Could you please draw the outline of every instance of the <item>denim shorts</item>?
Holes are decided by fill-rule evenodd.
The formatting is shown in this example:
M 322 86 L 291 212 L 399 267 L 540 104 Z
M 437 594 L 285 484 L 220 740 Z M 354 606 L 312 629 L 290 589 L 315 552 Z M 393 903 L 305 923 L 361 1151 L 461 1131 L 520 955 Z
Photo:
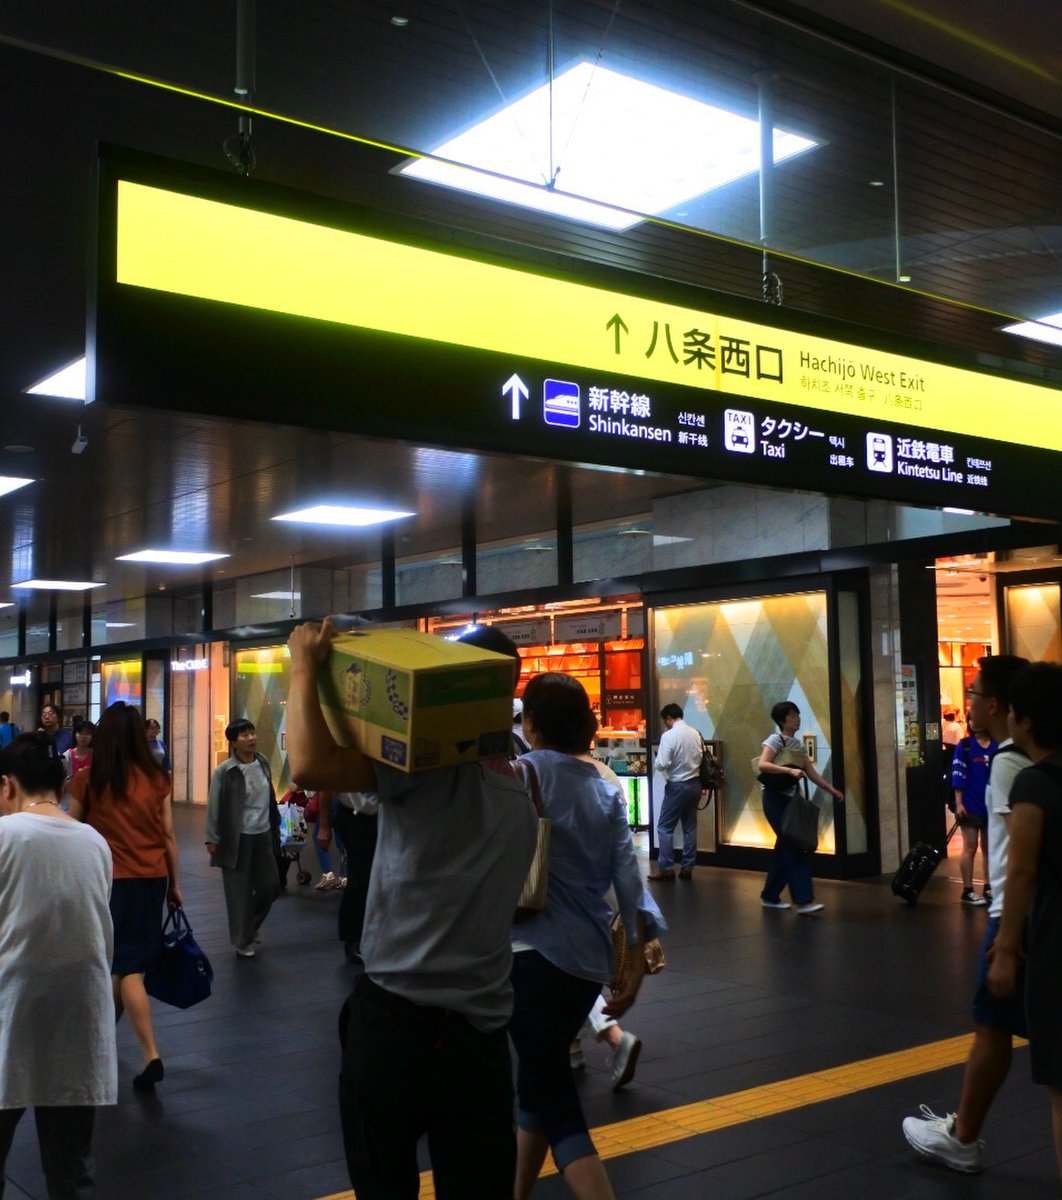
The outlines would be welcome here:
M 1025 966 L 1024 959 L 1020 961 L 1015 995 L 1002 999 L 993 996 L 987 988 L 988 952 L 999 931 L 1000 917 L 989 918 L 978 956 L 976 976 L 976 987 L 972 1010 L 974 1020 L 979 1024 L 1021 1037 L 1027 1037 L 1025 1006 Z

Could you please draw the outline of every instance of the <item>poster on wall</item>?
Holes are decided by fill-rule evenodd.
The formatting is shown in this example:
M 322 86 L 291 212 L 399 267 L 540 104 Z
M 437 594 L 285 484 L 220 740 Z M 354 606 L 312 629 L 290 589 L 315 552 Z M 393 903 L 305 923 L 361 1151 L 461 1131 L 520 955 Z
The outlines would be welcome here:
M 898 694 L 898 706 L 900 715 L 901 739 L 904 750 L 904 761 L 906 767 L 916 767 L 922 764 L 922 754 L 919 712 L 917 666 L 913 664 L 902 664 L 900 670 Z

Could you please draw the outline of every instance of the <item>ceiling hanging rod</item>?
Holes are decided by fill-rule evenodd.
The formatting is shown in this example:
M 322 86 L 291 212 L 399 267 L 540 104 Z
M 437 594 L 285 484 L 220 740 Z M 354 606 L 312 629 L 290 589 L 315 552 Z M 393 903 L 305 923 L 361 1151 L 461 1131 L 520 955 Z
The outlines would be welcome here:
M 239 99 L 248 104 L 253 103 L 255 88 L 256 50 L 256 0 L 236 0 L 236 79 L 234 91 Z M 246 112 L 241 112 L 238 118 L 238 132 L 223 142 L 223 149 L 227 158 L 240 175 L 249 176 L 255 168 L 255 155 L 252 136 L 252 116 Z

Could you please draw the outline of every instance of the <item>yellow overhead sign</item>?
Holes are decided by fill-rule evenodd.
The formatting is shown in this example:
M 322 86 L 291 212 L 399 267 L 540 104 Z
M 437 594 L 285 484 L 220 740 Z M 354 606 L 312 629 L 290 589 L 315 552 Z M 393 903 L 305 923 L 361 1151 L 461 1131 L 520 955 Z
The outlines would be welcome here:
M 118 183 L 117 279 L 119 283 L 405 336 L 739 396 L 955 434 L 969 434 L 1017 444 L 1062 451 L 1062 397 L 1056 388 L 999 377 L 554 277 L 531 270 L 499 265 L 122 180 Z

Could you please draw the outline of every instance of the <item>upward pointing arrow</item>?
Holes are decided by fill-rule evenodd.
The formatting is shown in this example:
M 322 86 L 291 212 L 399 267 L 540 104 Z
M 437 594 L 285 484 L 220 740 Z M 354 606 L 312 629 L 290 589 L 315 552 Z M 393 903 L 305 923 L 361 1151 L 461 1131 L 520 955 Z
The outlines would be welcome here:
M 519 420 L 521 415 L 520 408 L 520 398 L 527 399 L 530 393 L 527 386 L 518 375 L 514 372 L 502 387 L 502 394 L 511 396 L 511 416 L 513 420 Z
M 621 348 L 621 332 L 629 332 L 628 328 L 617 312 L 606 324 L 606 328 L 614 329 L 615 341 L 615 353 L 619 355 Z

